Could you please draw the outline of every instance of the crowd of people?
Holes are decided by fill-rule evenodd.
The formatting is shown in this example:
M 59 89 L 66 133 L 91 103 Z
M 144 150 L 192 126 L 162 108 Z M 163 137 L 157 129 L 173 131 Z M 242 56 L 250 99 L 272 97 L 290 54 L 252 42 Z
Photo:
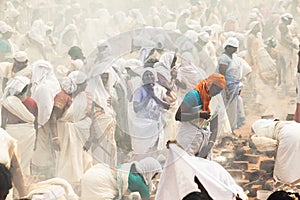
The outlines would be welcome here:
M 274 181 L 294 185 L 298 183 L 300 176 L 297 170 L 300 166 L 297 160 L 300 139 L 298 135 L 300 119 L 300 61 L 299 44 L 300 2 L 295 0 L 283 1 L 243 1 L 239 3 L 230 0 L 220 1 L 216 0 L 182 1 L 154 1 L 150 3 L 142 0 L 128 1 L 128 5 L 110 6 L 120 2 L 71 0 L 27 1 L 14 0 L 0 2 L 4 12 L 0 14 L 0 62 L 1 92 L 0 167 L 0 199 L 34 199 L 49 191 L 68 199 L 133 199 L 135 194 L 142 199 L 165 199 L 169 197 L 176 199 L 247 199 L 246 195 L 226 170 L 214 161 L 213 150 L 222 138 L 238 138 L 235 132 L 246 123 L 247 112 L 262 115 L 271 111 L 276 114 L 276 109 L 280 110 L 276 100 L 283 96 L 297 96 L 294 121 L 258 120 L 252 125 L 253 135 L 251 139 L 260 151 L 272 151 L 276 156 Z

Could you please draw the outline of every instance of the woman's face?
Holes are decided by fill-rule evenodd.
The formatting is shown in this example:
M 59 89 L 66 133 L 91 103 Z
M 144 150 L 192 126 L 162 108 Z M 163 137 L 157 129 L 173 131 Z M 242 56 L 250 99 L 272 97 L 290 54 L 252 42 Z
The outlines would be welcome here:
M 214 84 L 213 83 L 209 89 L 210 98 L 211 97 L 216 96 L 218 94 L 223 90 L 222 88 Z
M 226 52 L 227 52 L 231 54 L 235 53 L 237 51 L 237 47 L 234 47 L 229 45 L 225 48 Z
M 148 71 L 144 72 L 142 79 L 144 84 L 148 84 L 153 83 L 155 82 L 155 78 L 153 73 L 151 71 Z

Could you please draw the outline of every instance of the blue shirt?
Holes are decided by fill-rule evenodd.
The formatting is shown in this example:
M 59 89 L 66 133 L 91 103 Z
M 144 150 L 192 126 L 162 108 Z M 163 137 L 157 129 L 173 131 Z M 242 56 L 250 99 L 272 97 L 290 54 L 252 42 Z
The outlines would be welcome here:
M 196 90 L 192 90 L 188 92 L 185 96 L 183 100 L 184 103 L 189 106 L 192 110 L 192 112 L 198 112 L 202 107 L 202 103 L 201 101 L 199 92 Z

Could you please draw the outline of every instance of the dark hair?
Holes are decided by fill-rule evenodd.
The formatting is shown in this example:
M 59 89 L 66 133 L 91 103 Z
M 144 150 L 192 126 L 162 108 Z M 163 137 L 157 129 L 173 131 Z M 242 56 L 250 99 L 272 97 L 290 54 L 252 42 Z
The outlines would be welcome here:
M 81 48 L 77 46 L 73 46 L 69 49 L 68 53 L 69 57 L 70 55 L 73 60 L 80 59 L 85 59 L 85 58 L 84 56 Z
M 190 193 L 183 198 L 182 200 L 211 200 L 211 199 L 207 194 L 199 192 L 192 192 Z
M 16 96 L 21 96 L 26 93 L 28 89 L 28 85 L 26 85 L 22 90 L 21 92 L 15 95 Z
M 224 148 L 226 144 L 226 143 L 231 141 L 234 142 L 234 139 L 233 138 L 229 136 L 224 136 L 226 137 L 223 137 L 221 141 L 217 146 L 219 148 Z
M 12 177 L 10 172 L 6 166 L 4 164 L 0 163 L 0 191 L 7 190 L 8 190 L 12 188 Z
M 293 198 L 288 195 L 290 194 L 284 191 L 276 191 L 272 193 L 267 199 L 268 200 L 293 200 Z

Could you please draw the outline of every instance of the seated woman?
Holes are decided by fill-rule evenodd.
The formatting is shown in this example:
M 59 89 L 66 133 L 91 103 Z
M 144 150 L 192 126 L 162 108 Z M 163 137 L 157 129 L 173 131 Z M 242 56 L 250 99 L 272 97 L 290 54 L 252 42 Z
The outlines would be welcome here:
M 300 162 L 299 158 L 300 152 L 300 136 L 299 132 L 300 128 L 300 123 L 296 123 L 295 121 L 282 121 L 267 119 L 259 119 L 252 124 L 252 130 L 254 135 L 251 136 L 251 139 L 257 149 L 261 152 L 271 152 L 276 153 L 275 160 L 275 164 L 274 169 L 273 176 L 277 182 L 294 185 L 299 183 L 300 177 L 300 170 L 299 172 Z
M 148 157 L 144 159 L 137 162 L 123 164 L 115 169 L 113 169 L 108 166 L 104 164 L 98 164 L 86 171 L 81 180 L 81 200 L 100 199 L 111 200 L 116 199 L 120 199 L 124 196 L 129 192 L 138 192 L 143 200 L 150 199 L 150 195 L 153 187 L 152 183 L 152 179 L 162 170 L 160 163 L 152 157 Z

